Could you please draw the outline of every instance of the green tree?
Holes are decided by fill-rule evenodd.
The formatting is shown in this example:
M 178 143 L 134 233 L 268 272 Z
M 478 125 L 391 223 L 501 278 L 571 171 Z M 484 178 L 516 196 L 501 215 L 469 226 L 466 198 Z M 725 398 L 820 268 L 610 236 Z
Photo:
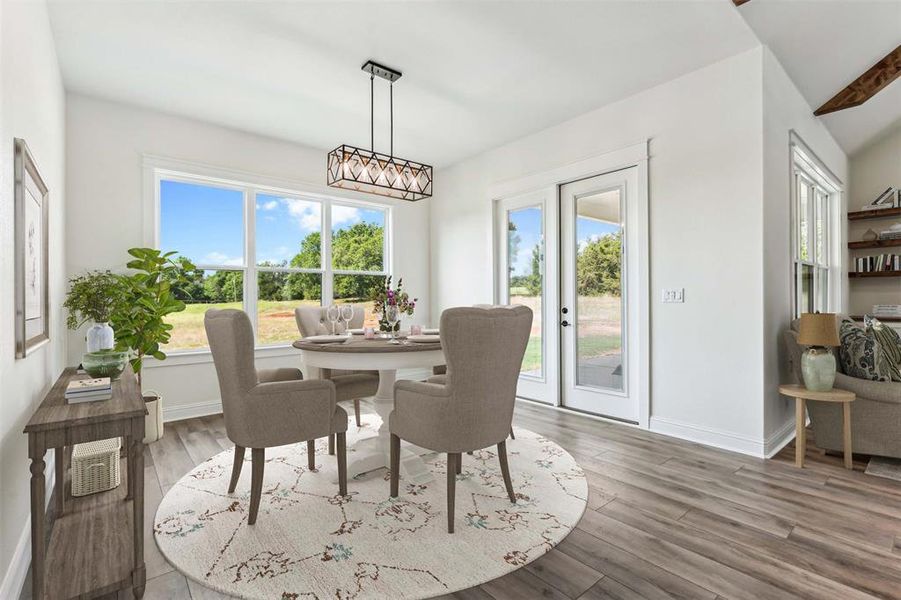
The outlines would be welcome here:
M 205 274 L 203 270 L 195 267 L 184 257 L 179 257 L 175 260 L 183 268 L 184 283 L 179 287 L 173 288 L 173 293 L 177 299 L 187 303 L 204 303 L 212 301 L 207 296 L 204 287 Z
M 336 269 L 349 270 L 380 271 L 383 267 L 383 250 L 384 246 L 383 227 L 374 223 L 359 222 L 350 227 L 339 229 L 333 233 L 332 243 L 333 265 Z
M 514 264 L 518 255 L 521 238 L 517 231 L 517 227 L 515 223 L 511 221 L 508 221 L 508 252 L 507 254 L 508 270 L 511 276 L 513 274 Z
M 588 242 L 579 252 L 577 258 L 577 285 L 579 295 L 590 296 L 606 295 L 619 296 L 621 292 L 621 265 L 622 231 L 613 234 L 609 234 Z
M 258 294 L 260 300 L 266 300 L 277 301 L 285 299 L 287 277 L 287 273 L 276 271 L 258 271 Z M 282 261 L 277 263 L 268 261 L 262 261 L 259 266 L 264 267 L 283 267 L 287 266 L 287 261 Z
M 295 300 L 308 299 L 319 300 L 321 296 L 321 275 L 314 273 L 291 273 L 286 278 L 283 296 L 287 299 Z M 321 232 L 312 232 L 301 241 L 301 249 L 290 261 L 290 266 L 294 268 L 313 268 L 317 269 L 321 267 Z
M 220 303 L 243 301 L 243 272 L 239 271 L 232 271 L 220 270 L 206 277 L 203 284 L 204 292 L 209 302 Z

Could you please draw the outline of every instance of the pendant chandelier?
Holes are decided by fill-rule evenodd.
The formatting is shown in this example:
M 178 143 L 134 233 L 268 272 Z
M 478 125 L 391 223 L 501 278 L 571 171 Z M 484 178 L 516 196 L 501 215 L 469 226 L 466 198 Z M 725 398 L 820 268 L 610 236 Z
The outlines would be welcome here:
M 345 144 L 339 146 L 328 154 L 327 169 L 327 182 L 329 186 L 375 194 L 404 200 L 415 201 L 432 196 L 433 166 L 393 156 L 393 83 L 401 77 L 402 73 L 368 60 L 361 69 L 370 75 L 371 146 L 369 150 Z M 376 76 L 389 81 L 390 105 L 390 150 L 388 155 L 374 151 L 374 80 Z

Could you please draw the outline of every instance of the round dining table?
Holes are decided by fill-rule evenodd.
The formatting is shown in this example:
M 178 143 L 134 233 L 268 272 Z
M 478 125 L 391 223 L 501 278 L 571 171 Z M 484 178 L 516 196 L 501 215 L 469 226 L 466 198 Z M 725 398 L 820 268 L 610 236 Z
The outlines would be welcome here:
M 376 395 L 368 401 L 382 420 L 376 437 L 363 438 L 349 447 L 348 477 L 352 477 L 381 468 L 388 468 L 390 464 L 390 433 L 388 425 L 388 418 L 394 406 L 394 386 L 397 369 L 429 367 L 446 364 L 440 342 L 430 343 L 409 342 L 402 338 L 400 344 L 393 344 L 386 338 L 365 339 L 362 335 L 352 335 L 341 341 L 322 343 L 301 339 L 294 342 L 293 346 L 300 351 L 307 378 L 321 378 L 321 369 L 344 370 L 377 370 L 379 374 L 379 385 Z M 426 483 L 434 478 L 420 456 L 434 451 L 407 444 L 402 444 L 400 466 L 401 476 L 409 483 Z

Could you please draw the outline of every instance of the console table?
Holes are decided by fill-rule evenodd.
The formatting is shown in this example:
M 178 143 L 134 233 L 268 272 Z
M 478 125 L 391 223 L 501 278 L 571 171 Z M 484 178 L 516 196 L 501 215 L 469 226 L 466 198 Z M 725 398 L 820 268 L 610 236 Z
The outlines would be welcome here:
M 143 555 L 144 475 L 143 444 L 146 408 L 134 372 L 128 367 L 119 380 L 112 383 L 112 399 L 68 405 L 64 395 L 69 381 L 88 377 L 71 368 L 65 369 L 23 430 L 28 436 L 31 479 L 32 590 L 34 600 L 53 599 L 88 598 L 131 587 L 139 599 L 143 594 L 147 577 Z M 126 455 L 123 459 L 127 481 L 127 491 L 122 486 L 110 491 L 78 498 L 67 497 L 69 488 L 66 448 L 76 444 L 116 437 L 123 437 Z M 46 536 L 45 465 L 44 457 L 48 448 L 55 448 L 55 499 L 48 543 Z

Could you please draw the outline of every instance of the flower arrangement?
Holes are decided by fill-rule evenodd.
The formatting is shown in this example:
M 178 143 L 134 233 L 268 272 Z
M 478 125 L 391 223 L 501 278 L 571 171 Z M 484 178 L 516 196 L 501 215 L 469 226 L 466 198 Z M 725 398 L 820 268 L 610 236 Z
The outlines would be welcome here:
M 386 306 L 397 306 L 399 314 L 413 315 L 417 298 L 410 299 L 409 294 L 403 290 L 403 278 L 398 278 L 396 288 L 391 288 L 392 276 L 387 276 L 383 286 L 376 290 L 373 300 L 373 310 L 379 317 L 379 330 L 385 332 L 391 332 L 392 328 L 386 317 Z M 393 330 L 396 332 L 401 328 L 399 320 L 394 326 Z

